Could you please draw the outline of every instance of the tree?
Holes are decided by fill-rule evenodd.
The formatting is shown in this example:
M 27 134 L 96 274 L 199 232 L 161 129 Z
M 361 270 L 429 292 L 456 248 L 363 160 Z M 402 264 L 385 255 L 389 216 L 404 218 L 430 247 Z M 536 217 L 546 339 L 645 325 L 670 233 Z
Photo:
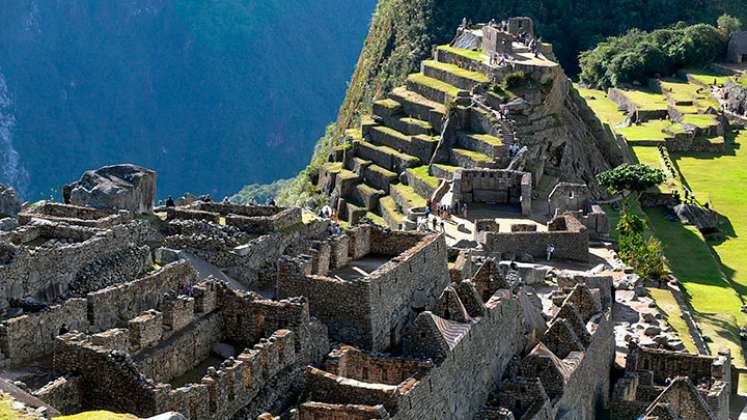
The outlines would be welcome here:
M 643 192 L 665 181 L 666 177 L 663 171 L 655 169 L 643 164 L 624 164 L 612 169 L 601 173 L 597 175 L 598 182 L 612 194 L 621 194 L 626 197 L 632 194 L 639 195 Z
M 732 34 L 741 30 L 742 28 L 742 22 L 737 18 L 727 14 L 724 14 L 718 18 L 717 26 L 720 33 L 724 40 L 728 40 Z

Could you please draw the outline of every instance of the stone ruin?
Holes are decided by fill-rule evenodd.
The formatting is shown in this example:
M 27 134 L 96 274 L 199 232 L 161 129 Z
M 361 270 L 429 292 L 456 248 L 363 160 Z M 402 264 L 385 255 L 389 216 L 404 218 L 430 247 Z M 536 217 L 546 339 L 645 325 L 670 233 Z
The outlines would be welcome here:
M 732 34 L 728 43 L 727 60 L 732 63 L 741 64 L 747 62 L 747 31 L 740 31 Z
M 624 376 L 614 384 L 610 403 L 611 419 L 656 418 L 718 420 L 726 420 L 730 418 L 730 396 L 736 386 L 736 372 L 732 372 L 733 367 L 730 352 L 724 351 L 715 356 L 692 355 L 679 352 L 641 347 L 633 340 L 629 343 L 629 348 Z
M 541 149 L 524 148 L 524 163 L 505 158 L 503 147 L 493 144 L 491 164 L 473 162 L 452 172 L 441 167 L 439 186 L 427 185 L 410 170 L 405 177 L 412 191 L 451 197 L 476 206 L 505 207 L 521 220 L 476 219 L 473 241 L 449 247 L 448 233 L 392 230 L 363 221 L 343 230 L 292 207 L 240 205 L 210 202 L 208 197 L 190 197 L 173 207 L 153 208 L 156 173 L 126 164 L 89 172 L 65 189 L 66 204 L 43 202 L 24 206 L 17 216 L 17 226 L 0 233 L 0 378 L 17 381 L 17 394 L 46 405 L 49 413 L 71 414 L 86 410 L 108 410 L 146 417 L 174 411 L 190 419 L 320 420 L 325 419 L 510 419 L 681 418 L 726 419 L 738 369 L 727 353 L 704 357 L 643 346 L 615 346 L 619 334 L 614 312 L 634 310 L 619 303 L 615 292 L 628 278 L 612 252 L 594 243 L 607 237 L 607 218 L 592 201 L 592 186 L 559 181 L 572 160 L 562 150 L 589 144 L 537 141 Z M 343 216 L 356 223 L 387 198 L 377 188 L 404 203 L 412 195 L 389 175 L 409 159 L 388 149 L 355 144 L 341 156 L 347 172 L 327 173 Z M 580 138 L 532 117 L 560 97 L 566 86 L 556 78 L 550 94 L 506 109 L 526 137 Z M 490 31 L 524 37 L 534 36 L 530 19 L 512 19 L 505 23 L 460 28 L 465 43 L 469 34 L 483 42 Z M 423 163 L 436 151 L 433 142 L 413 134 L 405 145 Z M 397 137 L 375 123 L 363 131 Z M 402 115 L 391 115 L 387 124 L 405 124 Z M 479 137 L 461 136 L 463 144 L 478 142 Z M 553 245 L 552 261 L 545 261 L 548 243 Z M 546 158 L 552 154 L 550 165 L 531 165 Z M 545 205 L 549 222 L 536 209 Z M 363 154 L 384 166 L 363 162 Z M 542 71 L 552 75 L 558 70 L 551 66 Z M 440 51 L 453 62 L 460 59 Z

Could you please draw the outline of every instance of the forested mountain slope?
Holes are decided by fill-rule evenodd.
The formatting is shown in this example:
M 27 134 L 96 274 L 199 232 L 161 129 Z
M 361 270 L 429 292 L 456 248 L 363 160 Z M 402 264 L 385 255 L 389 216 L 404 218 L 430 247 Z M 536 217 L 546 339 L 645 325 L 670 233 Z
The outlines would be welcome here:
M 46 198 L 52 189 L 77 178 L 84 169 L 127 160 L 159 171 L 159 196 L 184 192 L 223 194 L 236 191 L 244 184 L 291 176 L 308 162 L 308 157 L 325 124 L 334 118 L 370 21 L 375 0 L 147 0 L 103 1 L 13 0 L 0 5 L 0 182 L 15 186 L 29 199 Z

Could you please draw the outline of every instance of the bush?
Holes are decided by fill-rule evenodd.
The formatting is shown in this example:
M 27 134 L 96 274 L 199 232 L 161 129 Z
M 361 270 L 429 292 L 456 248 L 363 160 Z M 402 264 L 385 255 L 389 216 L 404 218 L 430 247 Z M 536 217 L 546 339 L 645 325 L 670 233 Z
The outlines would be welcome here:
M 644 232 L 646 228 L 646 222 L 638 216 L 628 212 L 622 214 L 617 226 L 618 231 L 620 235 L 618 254 L 623 261 L 634 269 L 635 273 L 644 278 L 659 280 L 666 275 L 666 270 L 664 262 L 663 249 L 661 242 L 653 238 L 644 238 Z
M 737 23 L 727 17 L 722 17 L 724 27 L 717 28 L 707 24 L 698 24 L 690 26 L 680 23 L 669 28 L 657 30 L 650 33 L 634 29 L 621 36 L 608 38 L 592 50 L 580 53 L 581 77 L 582 82 L 594 87 L 603 89 L 625 83 L 640 82 L 645 84 L 646 80 L 658 74 L 667 75 L 681 68 L 701 65 L 713 62 L 725 52 L 728 39 L 723 33 L 733 30 Z
M 646 165 L 640 164 L 623 164 L 611 170 L 605 171 L 597 175 L 597 179 L 601 185 L 608 189 L 611 194 L 618 194 L 627 192 L 636 193 L 644 192 L 648 189 L 660 184 L 666 180 L 666 177 L 662 170 L 652 168 Z
M 505 75 L 504 79 L 504 83 L 507 89 L 514 89 L 522 86 L 526 83 L 527 79 L 527 74 L 523 71 L 519 70 L 519 71 L 512 72 Z

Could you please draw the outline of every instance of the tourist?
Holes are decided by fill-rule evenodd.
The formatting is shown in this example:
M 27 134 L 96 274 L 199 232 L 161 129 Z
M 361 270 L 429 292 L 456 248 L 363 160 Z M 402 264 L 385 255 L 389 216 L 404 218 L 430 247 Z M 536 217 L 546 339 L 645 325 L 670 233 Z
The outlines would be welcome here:
M 440 223 L 441 231 L 445 233 L 445 222 L 442 220 Z
M 548 244 L 546 250 L 547 255 L 547 259 L 548 263 L 552 259 L 555 249 L 555 248 L 553 244 Z
M 224 196 L 224 198 L 222 202 L 222 204 L 227 205 L 225 204 L 230 204 L 229 199 L 229 197 L 228 196 Z
M 173 196 L 168 196 L 167 200 L 166 201 L 166 207 L 169 208 L 173 208 L 175 207 L 175 203 L 172 197 Z
M 463 203 L 462 206 L 461 212 L 464 219 L 467 219 L 468 213 L 468 208 L 467 203 Z
M 276 203 L 274 199 L 272 198 L 270 198 L 267 203 L 270 206 L 275 207 L 276 205 Z
M 429 206 L 426 206 L 424 212 L 426 218 L 429 218 L 431 211 Z
M 437 231 L 438 221 L 436 217 L 433 217 L 432 221 L 433 229 L 434 232 Z

